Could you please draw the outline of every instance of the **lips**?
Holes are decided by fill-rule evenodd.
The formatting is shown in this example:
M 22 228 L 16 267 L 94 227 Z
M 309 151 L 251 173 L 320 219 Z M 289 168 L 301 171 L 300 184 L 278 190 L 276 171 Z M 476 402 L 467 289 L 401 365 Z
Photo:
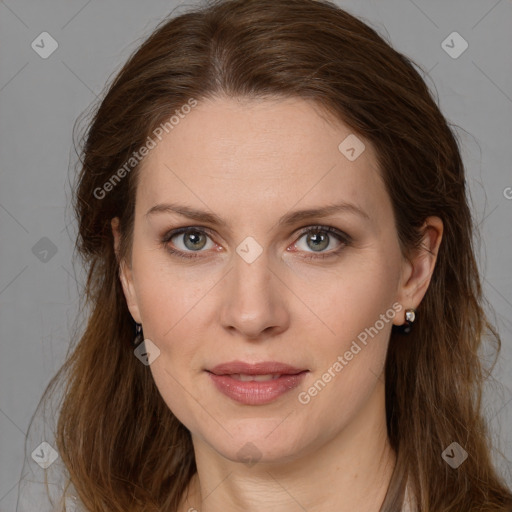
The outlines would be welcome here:
M 302 381 L 309 370 L 295 367 L 287 364 L 276 362 L 267 362 L 251 364 L 239 361 L 234 361 L 215 366 L 207 372 L 218 390 L 225 395 L 235 401 L 247 405 L 262 405 L 270 403 L 298 386 Z

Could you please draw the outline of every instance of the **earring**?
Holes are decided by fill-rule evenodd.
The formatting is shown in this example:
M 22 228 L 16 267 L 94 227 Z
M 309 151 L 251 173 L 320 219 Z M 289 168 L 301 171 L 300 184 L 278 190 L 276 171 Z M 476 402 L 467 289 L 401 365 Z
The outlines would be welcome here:
M 143 331 L 142 330 L 142 326 L 140 323 L 136 323 L 135 328 L 135 336 L 132 342 L 132 344 L 136 347 L 143 341 L 144 341 Z
M 411 308 L 410 308 L 405 311 L 405 324 L 401 325 L 400 329 L 403 334 L 408 334 L 411 332 L 412 324 L 415 320 L 415 309 Z

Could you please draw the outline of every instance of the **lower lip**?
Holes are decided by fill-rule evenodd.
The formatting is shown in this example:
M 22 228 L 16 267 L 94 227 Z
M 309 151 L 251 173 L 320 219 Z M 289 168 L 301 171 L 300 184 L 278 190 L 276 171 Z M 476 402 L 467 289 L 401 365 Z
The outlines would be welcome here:
M 268 403 L 276 399 L 287 392 L 297 387 L 306 375 L 307 370 L 298 374 L 292 375 L 283 375 L 276 379 L 262 382 L 252 381 L 240 381 L 235 379 L 228 375 L 218 375 L 208 372 L 218 390 L 230 398 L 240 403 L 248 405 L 260 405 Z

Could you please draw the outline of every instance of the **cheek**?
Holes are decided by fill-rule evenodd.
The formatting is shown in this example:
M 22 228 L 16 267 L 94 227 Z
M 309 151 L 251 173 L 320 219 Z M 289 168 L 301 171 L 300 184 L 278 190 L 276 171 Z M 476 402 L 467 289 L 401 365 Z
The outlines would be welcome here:
M 163 400 L 169 409 L 180 422 L 188 427 L 197 425 L 197 419 L 201 414 L 199 403 L 195 397 L 196 391 L 190 386 L 190 382 L 179 372 L 180 365 L 174 366 L 170 365 L 168 356 L 163 352 L 149 367 L 157 389 Z
M 171 262 L 171 257 L 166 254 L 164 249 L 157 248 L 147 251 L 142 251 L 138 254 L 134 254 L 133 261 L 135 290 L 138 304 L 144 324 L 144 334 L 150 334 L 165 343 L 170 339 L 175 339 L 184 335 L 180 332 L 197 324 L 192 320 L 202 306 L 202 302 L 205 298 L 217 279 L 209 272 L 201 269 L 197 266 L 188 268 L 184 265 Z M 187 339 L 195 339 L 189 329 Z
M 316 315 L 306 314 L 311 324 L 311 333 L 315 323 L 317 333 L 323 336 L 324 340 L 332 340 L 339 350 L 366 329 L 375 324 L 383 313 L 391 309 L 390 316 L 393 311 L 392 305 L 395 301 L 397 287 L 398 269 L 397 264 L 387 265 L 382 263 L 385 259 L 376 251 L 373 257 L 347 259 L 346 265 L 341 265 L 339 269 L 328 273 L 323 270 L 319 270 L 314 274 L 310 272 L 302 284 L 309 287 L 309 292 L 305 294 L 304 301 Z M 313 288 L 310 283 L 315 283 Z M 380 331 L 382 327 L 379 321 Z
M 194 409 L 195 403 L 192 397 L 197 394 L 191 385 L 195 378 L 196 359 L 204 342 L 204 329 L 201 331 L 201 318 L 204 318 L 204 306 L 207 302 L 206 292 L 212 287 L 208 279 L 197 282 L 187 278 L 187 272 L 177 266 L 165 265 L 155 261 L 159 258 L 150 258 L 151 253 L 147 258 L 138 260 L 140 271 L 137 275 L 137 295 L 139 307 L 144 324 L 144 336 L 154 342 L 160 350 L 160 354 L 149 367 L 160 394 L 168 407 L 179 420 L 187 425 L 191 423 L 199 412 Z
M 199 373 L 204 362 L 204 349 L 206 344 L 205 335 L 208 331 L 205 326 L 211 319 L 206 310 L 214 311 L 215 285 L 223 275 L 216 276 L 199 266 L 186 268 L 182 265 L 167 261 L 163 250 L 144 251 L 133 258 L 134 272 L 138 305 L 144 325 L 144 336 L 156 344 L 161 354 L 150 366 L 156 385 L 167 404 L 177 415 L 186 410 L 190 396 L 186 391 Z
M 344 405 L 347 412 L 364 401 L 375 385 L 384 368 L 390 332 L 396 313 L 394 308 L 398 270 L 397 264 L 388 265 L 382 262 L 394 260 L 385 258 L 380 251 L 375 251 L 373 257 L 366 257 L 363 261 L 346 265 L 343 270 L 324 278 L 317 276 L 316 284 L 321 285 L 324 293 L 316 293 L 317 301 L 311 308 L 323 322 L 319 323 L 317 318 L 310 319 L 310 327 L 305 330 L 315 337 L 313 355 L 315 359 L 316 379 L 321 379 L 316 387 L 320 390 L 329 389 L 318 393 L 324 396 L 317 402 L 325 404 L 332 400 Z

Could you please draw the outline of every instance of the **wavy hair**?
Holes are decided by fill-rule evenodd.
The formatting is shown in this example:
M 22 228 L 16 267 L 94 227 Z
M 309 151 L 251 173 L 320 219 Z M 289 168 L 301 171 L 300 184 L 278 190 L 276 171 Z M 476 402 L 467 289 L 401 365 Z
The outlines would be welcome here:
M 176 511 L 196 467 L 190 432 L 171 412 L 160 395 L 149 369 L 133 356 L 134 323 L 128 310 L 119 277 L 120 258 L 130 259 L 139 162 L 106 195 L 97 193 L 163 123 L 186 102 L 221 96 L 244 98 L 304 98 L 340 120 L 375 146 L 380 168 L 393 208 L 402 253 L 409 256 L 421 241 L 420 228 L 427 216 L 439 216 L 444 224 L 443 238 L 432 280 L 419 309 L 414 329 L 407 338 L 393 329 L 385 366 L 387 431 L 398 460 L 380 512 L 396 512 L 401 506 L 408 477 L 420 512 L 495 512 L 512 510 L 512 493 L 493 465 L 491 439 L 482 411 L 482 387 L 489 375 L 478 353 L 486 334 L 498 354 L 501 346 L 500 337 L 486 316 L 473 238 L 476 233 L 458 141 L 412 61 L 394 49 L 368 25 L 330 2 L 309 0 L 226 0 L 211 2 L 162 21 L 132 55 L 111 82 L 93 114 L 80 149 L 80 166 L 72 204 L 79 224 L 76 247 L 88 272 L 82 306 L 89 308 L 87 326 L 55 378 L 65 378 L 66 390 L 58 420 L 56 442 L 70 479 L 87 509 L 94 512 L 125 512 Z M 467 449 L 470 457 L 455 471 L 440 456 L 454 440 Z M 115 253 L 110 220 L 120 218 L 121 242 L 119 257 Z

